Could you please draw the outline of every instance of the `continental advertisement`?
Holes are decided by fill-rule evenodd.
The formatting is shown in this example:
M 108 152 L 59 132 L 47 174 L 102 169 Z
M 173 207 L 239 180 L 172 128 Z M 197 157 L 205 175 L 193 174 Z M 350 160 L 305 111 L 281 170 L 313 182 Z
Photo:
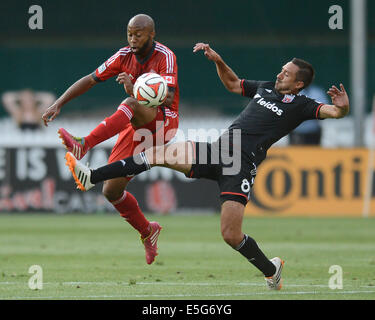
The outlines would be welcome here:
M 285 148 L 270 148 L 268 156 L 259 167 L 250 199 L 244 214 L 252 216 L 266 215 L 271 216 L 359 216 L 375 216 L 375 196 L 373 164 L 369 167 L 369 150 L 364 148 L 342 149 L 324 149 L 317 147 L 289 147 Z
M 324 149 L 317 147 L 287 147 L 270 149 L 267 157 L 259 167 L 250 200 L 244 213 L 250 217 L 263 216 L 325 216 L 329 217 L 362 216 L 375 217 L 375 192 L 373 168 L 368 166 L 369 153 L 367 149 Z M 83 193 L 77 190 L 71 175 L 65 164 L 63 148 L 22 147 L 18 148 L 0 148 L 0 214 L 6 212 L 86 213 L 99 212 L 114 212 L 114 208 L 103 197 L 100 184 L 88 192 Z M 145 212 L 170 214 L 182 212 L 195 213 L 220 213 L 219 190 L 215 181 L 201 179 L 188 179 L 182 174 L 166 168 L 157 167 L 134 178 L 129 185 L 128 191 L 132 192 Z M 87 156 L 87 160 L 93 168 L 104 165 L 107 161 L 111 149 L 101 148 L 94 148 Z

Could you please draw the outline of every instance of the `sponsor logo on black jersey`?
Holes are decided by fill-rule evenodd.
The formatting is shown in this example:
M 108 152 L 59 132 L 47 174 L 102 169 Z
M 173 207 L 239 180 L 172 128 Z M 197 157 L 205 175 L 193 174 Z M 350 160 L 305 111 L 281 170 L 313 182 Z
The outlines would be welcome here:
M 283 112 L 283 110 L 276 106 L 276 103 L 272 103 L 265 100 L 258 94 L 257 93 L 254 97 L 254 99 L 256 98 L 260 98 L 256 103 L 268 109 L 273 112 L 279 116 L 281 116 Z

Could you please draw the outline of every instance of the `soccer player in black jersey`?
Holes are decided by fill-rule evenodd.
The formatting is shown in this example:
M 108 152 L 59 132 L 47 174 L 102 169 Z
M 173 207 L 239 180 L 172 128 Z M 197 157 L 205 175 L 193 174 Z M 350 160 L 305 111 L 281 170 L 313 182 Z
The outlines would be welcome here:
M 349 98 L 342 83 L 339 89 L 333 85 L 327 92 L 332 101 L 331 105 L 323 104 L 298 93 L 312 82 L 314 77 L 314 69 L 308 62 L 295 58 L 284 65 L 274 81 L 259 81 L 241 80 L 214 50 L 208 44 L 196 43 L 193 52 L 203 51 L 205 56 L 215 63 L 218 75 L 227 90 L 250 98 L 249 104 L 221 137 L 214 143 L 181 142 L 149 149 L 144 152 L 94 170 L 82 165 L 71 153 L 66 154 L 67 163 L 79 188 L 85 192 L 101 181 L 140 173 L 154 166 L 163 166 L 182 172 L 189 178 L 205 178 L 217 181 L 220 189 L 221 213 L 221 233 L 226 243 L 239 252 L 265 275 L 266 283 L 270 289 L 279 290 L 282 284 L 281 273 L 284 262 L 278 257 L 269 260 L 261 250 L 254 239 L 242 232 L 242 223 L 245 207 L 250 197 L 250 191 L 255 179 L 257 168 L 264 159 L 271 145 L 297 127 L 301 122 L 311 119 L 342 118 L 349 113 Z

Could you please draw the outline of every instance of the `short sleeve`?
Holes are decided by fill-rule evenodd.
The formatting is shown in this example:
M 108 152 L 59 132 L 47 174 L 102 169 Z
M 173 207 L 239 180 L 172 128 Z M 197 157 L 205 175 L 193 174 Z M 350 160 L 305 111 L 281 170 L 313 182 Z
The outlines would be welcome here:
M 262 81 L 258 81 L 242 79 L 240 84 L 242 89 L 242 95 L 246 97 L 253 98 L 255 95 L 259 87 L 268 83 L 270 82 Z
M 166 81 L 168 86 L 171 87 L 176 87 L 178 82 L 178 78 L 177 65 L 176 57 L 174 53 L 168 49 L 164 54 L 165 58 L 161 59 L 159 65 L 159 73 Z
M 319 118 L 319 111 L 320 109 L 323 105 L 323 103 L 315 101 L 316 100 L 312 99 L 306 97 L 306 102 L 302 110 L 302 112 L 303 120 L 307 120 L 316 119 L 323 120 Z
M 112 56 L 96 69 L 93 73 L 93 78 L 97 81 L 104 81 L 108 79 L 121 73 L 121 59 L 122 57 L 130 52 L 130 49 L 126 48 L 122 48 L 124 49 L 121 49 Z

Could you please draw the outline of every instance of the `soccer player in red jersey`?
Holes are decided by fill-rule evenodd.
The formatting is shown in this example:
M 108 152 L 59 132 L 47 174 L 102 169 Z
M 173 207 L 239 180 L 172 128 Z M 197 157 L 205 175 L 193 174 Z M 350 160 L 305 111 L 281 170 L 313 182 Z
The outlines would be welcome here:
M 178 115 L 179 89 L 177 79 L 177 69 L 176 56 L 169 48 L 154 40 L 155 34 L 154 20 L 145 14 L 139 14 L 130 19 L 127 28 L 128 46 L 121 49 L 90 74 L 77 81 L 51 106 L 47 109 L 42 118 L 46 126 L 57 117 L 63 105 L 72 99 L 82 94 L 98 83 L 115 76 L 118 83 L 123 85 L 125 90 L 131 97 L 126 98 L 119 106 L 116 112 L 105 119 L 86 137 L 74 137 L 63 128 L 59 128 L 59 133 L 67 149 L 80 159 L 94 146 L 118 134 L 118 140 L 113 148 L 108 162 L 111 163 L 132 156 L 137 146 L 144 142 L 137 132 L 138 129 L 148 129 L 152 138 L 152 144 L 165 144 L 175 135 L 179 120 Z M 103 194 L 113 205 L 117 210 L 140 234 L 145 247 L 147 264 L 151 264 L 157 254 L 157 242 L 161 227 L 157 222 L 149 222 L 145 217 L 140 209 L 137 201 L 133 195 L 125 190 L 131 178 L 127 177 L 105 181 L 103 188 Z M 138 76 L 148 72 L 157 73 L 164 77 L 168 85 L 168 94 L 167 99 L 163 105 L 156 108 L 151 108 L 140 105 L 132 96 L 133 86 Z

